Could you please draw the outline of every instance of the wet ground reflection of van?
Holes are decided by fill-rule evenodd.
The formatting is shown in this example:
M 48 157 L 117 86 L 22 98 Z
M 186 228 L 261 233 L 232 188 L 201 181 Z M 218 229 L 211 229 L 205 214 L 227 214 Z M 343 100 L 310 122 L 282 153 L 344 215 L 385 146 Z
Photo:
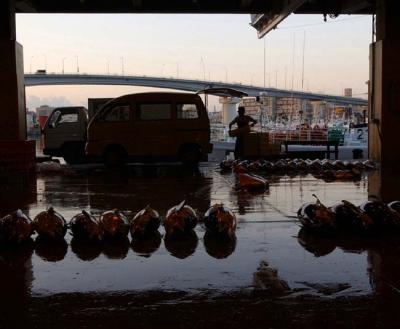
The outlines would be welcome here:
M 207 160 L 207 156 L 212 150 L 212 144 L 210 144 L 210 125 L 206 109 L 200 97 L 195 94 L 157 92 L 159 93 L 143 93 L 127 95 L 116 98 L 107 103 L 94 117 L 89 123 L 86 150 L 87 156 L 103 158 L 107 165 L 119 165 L 133 158 L 142 161 L 158 159 L 159 160 L 179 160 L 185 163 L 196 163 L 203 160 Z

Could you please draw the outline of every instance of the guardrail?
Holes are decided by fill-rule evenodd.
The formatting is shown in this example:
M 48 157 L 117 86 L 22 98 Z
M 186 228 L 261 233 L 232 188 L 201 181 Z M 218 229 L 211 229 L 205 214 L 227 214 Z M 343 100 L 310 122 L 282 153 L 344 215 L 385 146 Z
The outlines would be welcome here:
M 271 143 L 276 143 L 288 141 L 326 141 L 328 135 L 327 130 L 305 129 L 301 129 L 299 130 L 275 131 L 270 131 L 269 135 Z

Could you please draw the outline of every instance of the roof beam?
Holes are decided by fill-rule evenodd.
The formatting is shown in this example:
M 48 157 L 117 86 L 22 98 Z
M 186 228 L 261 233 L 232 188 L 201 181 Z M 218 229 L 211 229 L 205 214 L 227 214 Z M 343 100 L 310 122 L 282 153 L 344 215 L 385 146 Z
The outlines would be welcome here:
M 301 14 L 330 14 L 335 17 L 341 14 L 371 14 L 374 12 L 375 0 L 308 0 L 304 1 L 298 0 L 292 0 L 282 1 L 275 0 L 271 10 L 260 14 L 252 15 L 250 24 L 257 30 L 259 39 L 260 38 L 273 29 L 288 16 L 292 13 Z
M 35 13 L 36 11 L 34 7 L 30 1 L 26 0 L 15 0 L 15 6 L 16 12 L 24 12 Z
M 288 0 L 286 1 L 275 1 L 275 6 L 272 10 L 263 14 L 257 14 L 251 16 L 251 25 L 256 29 L 258 33 L 258 37 L 261 38 L 266 34 L 273 29 L 288 16 L 306 2 L 306 0 Z

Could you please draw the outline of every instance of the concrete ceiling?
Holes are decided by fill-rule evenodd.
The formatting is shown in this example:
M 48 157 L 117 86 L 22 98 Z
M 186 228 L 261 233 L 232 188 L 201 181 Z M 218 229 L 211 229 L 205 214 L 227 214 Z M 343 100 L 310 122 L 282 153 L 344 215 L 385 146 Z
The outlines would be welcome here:
M 277 0 L 178 0 L 15 0 L 17 11 L 28 13 L 124 13 L 256 13 L 269 11 Z
M 18 12 L 33 13 L 141 13 L 254 13 L 261 13 L 278 14 L 282 11 L 286 11 L 291 8 L 297 13 L 324 13 L 328 14 L 345 13 L 370 13 L 374 0 L 307 0 L 303 1 L 293 0 L 14 0 Z
M 8 1 L 13 1 L 17 12 L 24 13 L 207 13 L 211 14 L 224 13 L 235 13 L 239 14 L 247 13 L 251 14 L 251 25 L 257 30 L 259 39 L 273 29 L 288 16 L 292 13 L 329 15 L 331 17 L 336 17 L 342 14 L 370 14 L 374 13 L 376 0 L 5 0 Z

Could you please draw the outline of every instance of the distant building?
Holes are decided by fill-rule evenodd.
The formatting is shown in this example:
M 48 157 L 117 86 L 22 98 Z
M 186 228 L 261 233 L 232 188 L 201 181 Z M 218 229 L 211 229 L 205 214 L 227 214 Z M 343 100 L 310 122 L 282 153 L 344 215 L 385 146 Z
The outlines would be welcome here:
M 27 131 L 28 135 L 35 134 L 39 132 L 40 132 L 39 125 L 38 125 L 36 112 L 32 111 L 27 111 L 26 113 Z
M 352 88 L 345 88 L 344 91 L 344 96 L 347 97 L 352 97 Z
M 41 128 L 43 129 L 46 121 L 52 112 L 54 108 L 47 105 L 41 105 L 40 107 L 36 108 L 37 120 Z
M 245 107 L 246 116 L 247 114 L 257 120 L 258 116 L 259 117 L 261 109 L 261 105 L 260 102 L 257 102 L 256 97 L 243 97 L 239 105 Z
M 208 112 L 209 118 L 211 123 L 221 123 L 222 121 L 222 111 L 215 111 L 213 112 Z
M 302 100 L 297 98 L 289 97 L 280 97 L 276 99 L 276 104 L 275 119 L 279 118 L 283 120 L 284 121 L 300 121 L 300 114 L 303 109 Z

